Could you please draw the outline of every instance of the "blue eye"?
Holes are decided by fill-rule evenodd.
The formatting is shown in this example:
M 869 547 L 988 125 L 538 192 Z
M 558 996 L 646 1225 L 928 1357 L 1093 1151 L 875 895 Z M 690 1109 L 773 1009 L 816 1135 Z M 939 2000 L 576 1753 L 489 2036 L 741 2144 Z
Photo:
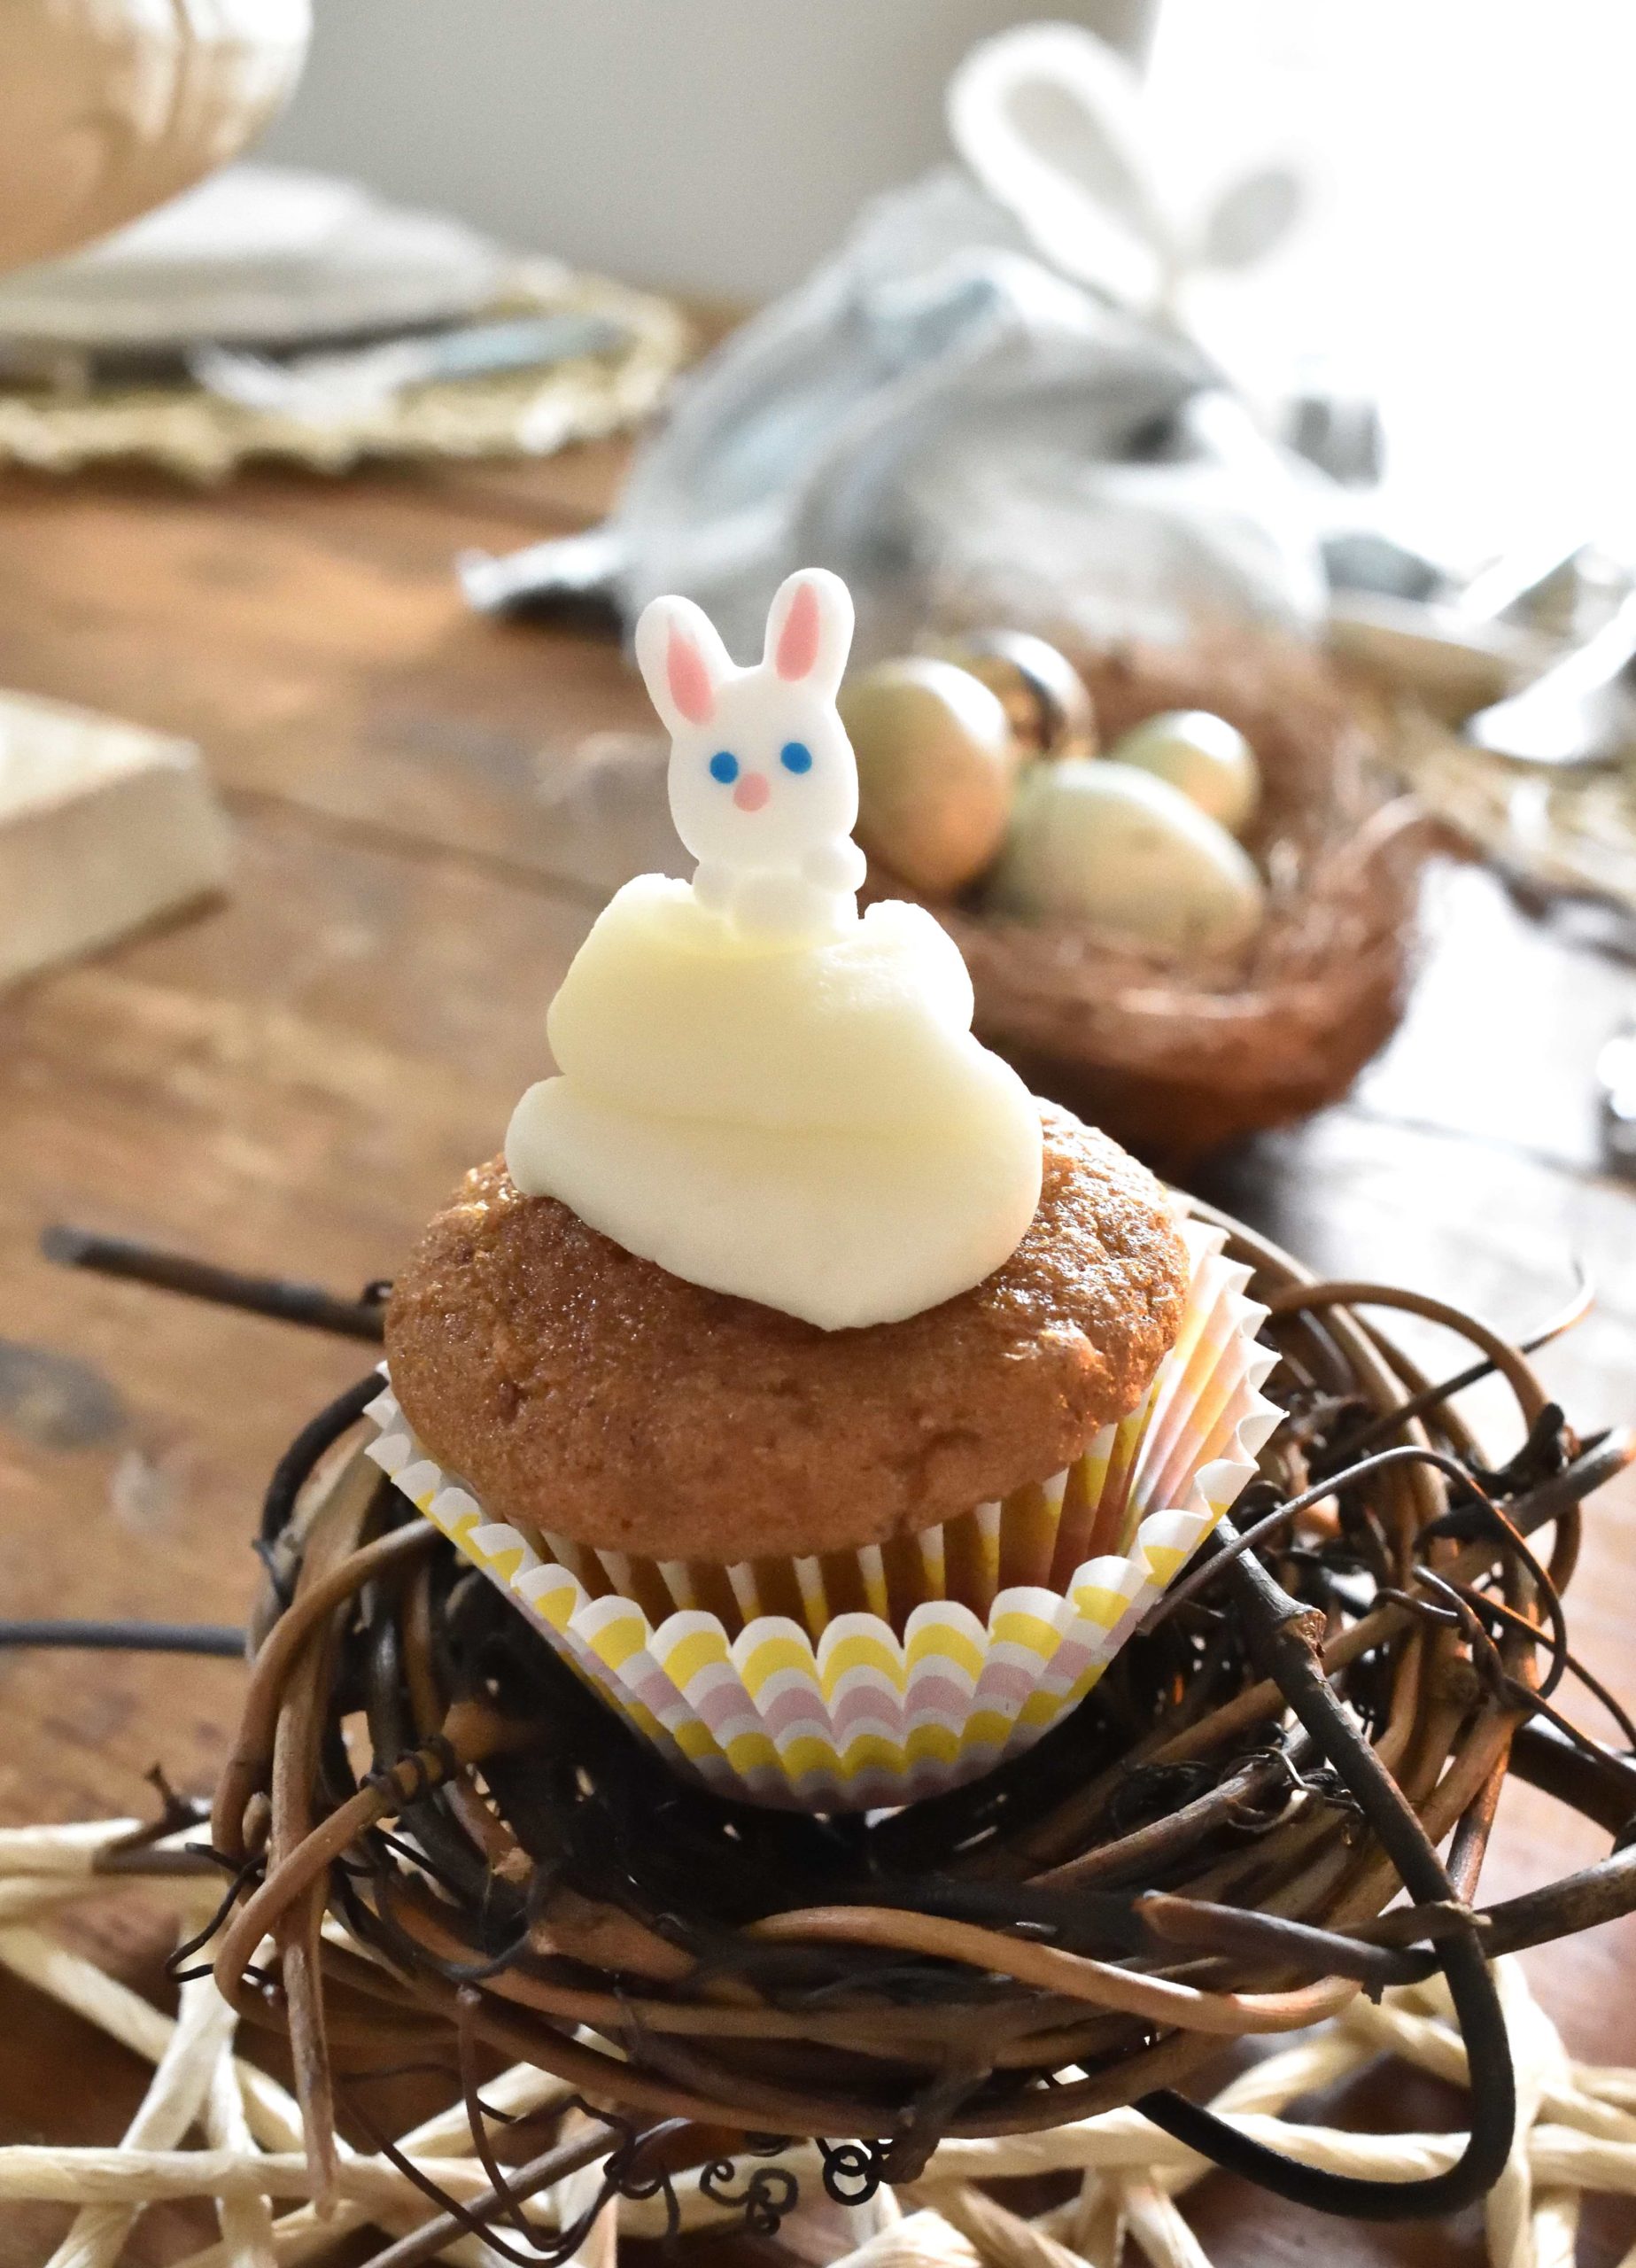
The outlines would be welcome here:
M 712 778 L 722 784 L 731 784 L 737 779 L 740 770 L 739 761 L 733 753 L 724 750 L 715 754 L 709 760 L 709 770 Z
M 810 750 L 803 742 L 794 741 L 784 745 L 780 753 L 780 762 L 788 772 L 797 774 L 804 773 L 811 770 L 813 760 Z

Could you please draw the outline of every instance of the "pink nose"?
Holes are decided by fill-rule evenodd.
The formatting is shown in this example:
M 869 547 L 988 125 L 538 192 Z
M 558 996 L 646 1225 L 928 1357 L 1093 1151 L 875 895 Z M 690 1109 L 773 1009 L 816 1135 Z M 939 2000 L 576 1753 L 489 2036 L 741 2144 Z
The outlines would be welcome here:
M 733 799 L 736 808 L 748 812 L 758 812 L 767 804 L 771 794 L 770 783 L 764 774 L 746 772 L 739 780 L 734 788 Z

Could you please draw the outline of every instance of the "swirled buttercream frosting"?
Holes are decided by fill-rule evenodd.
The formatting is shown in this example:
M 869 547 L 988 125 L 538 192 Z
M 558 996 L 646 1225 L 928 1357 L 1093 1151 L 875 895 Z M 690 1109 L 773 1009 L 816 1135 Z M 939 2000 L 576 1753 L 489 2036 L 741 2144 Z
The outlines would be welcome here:
M 655 601 L 638 630 L 638 656 L 672 737 L 671 804 L 701 866 L 692 883 L 647 875 L 624 886 L 597 920 L 551 1006 L 547 1030 L 559 1074 L 528 1089 L 512 1117 L 505 1149 L 510 1177 L 523 1193 L 553 1196 L 621 1246 L 700 1285 L 756 1301 L 831 1330 L 897 1321 L 978 1284 L 1012 1254 L 1033 1217 L 1042 1189 L 1039 1111 L 1018 1076 L 972 1036 L 973 988 L 958 947 L 927 912 L 897 901 L 856 911 L 861 865 L 846 832 L 857 810 L 854 760 L 832 705 L 850 632 L 850 601 L 835 578 L 810 571 L 790 579 L 774 601 L 763 663 L 735 671 L 704 617 L 682 600 Z

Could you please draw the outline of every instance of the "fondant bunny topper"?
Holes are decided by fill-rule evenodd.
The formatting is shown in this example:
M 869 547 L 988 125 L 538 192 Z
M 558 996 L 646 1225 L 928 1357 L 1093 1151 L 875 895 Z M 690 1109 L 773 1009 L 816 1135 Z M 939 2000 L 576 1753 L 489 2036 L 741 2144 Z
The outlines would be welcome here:
M 699 901 L 742 929 L 791 939 L 841 935 L 857 918 L 856 897 L 866 864 L 850 838 L 859 806 L 856 761 L 834 703 L 853 637 L 854 610 L 845 583 L 828 571 L 809 568 L 788 577 L 769 609 L 764 657 L 748 669 L 733 664 L 711 622 L 691 600 L 668 595 L 650 602 L 637 624 L 634 650 L 651 698 L 671 736 L 668 795 L 677 833 L 698 862 L 692 886 Z

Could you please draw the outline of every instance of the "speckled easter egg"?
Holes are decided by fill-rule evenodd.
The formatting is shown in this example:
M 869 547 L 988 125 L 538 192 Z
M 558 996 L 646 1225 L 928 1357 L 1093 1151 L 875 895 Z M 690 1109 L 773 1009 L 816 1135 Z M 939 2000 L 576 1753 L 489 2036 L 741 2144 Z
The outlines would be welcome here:
M 1204 812 L 1236 835 L 1251 817 L 1259 798 L 1260 781 L 1256 757 L 1247 738 L 1225 718 L 1205 711 L 1168 711 L 1149 718 L 1121 737 L 1107 752 L 1112 760 L 1144 770 L 1177 788 Z
M 1179 789 L 1151 772 L 1110 759 L 1079 759 L 1034 769 L 1021 781 L 1006 846 L 992 878 L 989 901 L 995 909 L 1027 917 L 1072 915 L 1144 949 L 1190 958 L 1209 958 L 1243 947 L 1258 928 L 1264 911 L 1264 886 L 1253 864 L 1234 838 Z

